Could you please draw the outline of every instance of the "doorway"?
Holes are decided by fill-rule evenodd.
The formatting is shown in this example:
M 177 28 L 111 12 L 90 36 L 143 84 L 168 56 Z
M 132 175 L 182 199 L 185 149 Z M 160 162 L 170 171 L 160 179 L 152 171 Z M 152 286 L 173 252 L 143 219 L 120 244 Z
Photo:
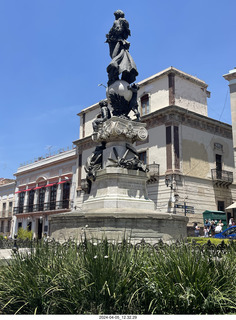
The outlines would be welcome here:
M 38 218 L 40 219 L 36 219 L 38 220 L 38 226 L 37 235 L 38 239 L 42 239 L 42 235 L 43 223 L 42 219 Z

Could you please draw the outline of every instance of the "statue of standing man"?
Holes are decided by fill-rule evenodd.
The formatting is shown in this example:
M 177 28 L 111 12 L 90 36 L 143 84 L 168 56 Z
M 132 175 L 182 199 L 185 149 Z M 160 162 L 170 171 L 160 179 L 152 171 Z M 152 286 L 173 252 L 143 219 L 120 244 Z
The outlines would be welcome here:
M 128 21 L 124 17 L 124 12 L 118 9 L 114 14 L 115 16 L 115 20 L 112 27 L 109 32 L 106 36 L 107 40 L 105 41 L 109 44 L 110 54 L 112 60 L 107 68 L 108 76 L 109 80 L 108 81 L 108 86 L 109 86 L 119 79 L 119 75 L 122 74 L 121 80 L 128 82 L 130 84 L 134 82 L 138 73 L 135 63 L 132 58 L 129 52 L 130 43 L 126 40 L 131 35 Z

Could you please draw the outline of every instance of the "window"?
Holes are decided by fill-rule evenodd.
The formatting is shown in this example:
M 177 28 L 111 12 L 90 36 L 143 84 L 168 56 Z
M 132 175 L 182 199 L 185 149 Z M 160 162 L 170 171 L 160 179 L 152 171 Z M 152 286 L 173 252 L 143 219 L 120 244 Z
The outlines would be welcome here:
M 32 221 L 28 222 L 27 226 L 27 230 L 30 231 L 32 230 L 32 222 L 30 222 Z
M 19 213 L 23 213 L 24 201 L 25 196 L 25 192 L 21 192 L 19 195 Z
M 218 154 L 216 154 L 216 175 L 217 179 L 221 179 L 222 177 L 222 156 Z
M 172 132 L 171 128 L 172 128 L 171 126 L 167 126 L 166 129 L 166 161 L 167 171 L 170 170 L 172 170 Z
M 139 159 L 145 164 L 147 164 L 147 154 L 145 150 L 144 152 L 140 152 L 139 155 Z
M 70 183 L 64 183 L 63 186 L 63 202 L 62 206 L 64 209 L 69 208 L 70 191 Z
M 1 223 L 0 232 L 4 232 L 4 221 L 1 221 Z
M 40 190 L 39 188 L 39 198 L 38 207 L 38 211 L 43 211 L 44 209 L 45 192 L 45 188 L 41 188 Z
M 34 198 L 35 190 L 30 190 L 29 193 L 29 203 L 28 201 L 29 208 L 29 212 L 33 212 Z
M 18 231 L 21 227 L 22 229 L 22 222 L 18 222 Z
M 9 202 L 9 209 L 8 210 L 10 216 L 12 214 L 13 202 Z
M 174 126 L 174 157 L 175 169 L 180 169 L 179 151 L 179 128 L 178 126 Z
M 141 99 L 141 116 L 145 115 L 149 113 L 149 97 L 147 93 L 146 95 L 142 96 Z
M 6 209 L 6 203 L 3 203 L 2 212 L 2 217 L 5 217 Z
M 219 151 L 223 152 L 223 145 L 219 143 L 214 143 L 214 148 L 215 150 L 219 150 Z
M 57 190 L 57 186 L 56 184 L 50 187 L 50 210 L 54 210 L 56 207 L 56 200 Z
M 218 201 L 218 211 L 224 211 L 225 210 L 225 206 L 224 201 Z

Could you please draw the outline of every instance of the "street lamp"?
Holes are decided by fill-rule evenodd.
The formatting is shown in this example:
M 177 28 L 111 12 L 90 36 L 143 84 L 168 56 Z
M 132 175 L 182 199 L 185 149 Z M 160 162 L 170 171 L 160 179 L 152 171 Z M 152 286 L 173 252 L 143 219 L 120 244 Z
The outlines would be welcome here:
M 175 178 L 175 176 L 173 175 L 169 176 L 166 176 L 165 179 L 165 183 L 167 187 L 170 187 L 170 189 L 175 191 L 176 190 L 176 186 L 177 184 Z
M 15 234 L 14 237 L 13 248 L 12 249 L 15 254 L 18 250 L 17 241 L 17 234 Z

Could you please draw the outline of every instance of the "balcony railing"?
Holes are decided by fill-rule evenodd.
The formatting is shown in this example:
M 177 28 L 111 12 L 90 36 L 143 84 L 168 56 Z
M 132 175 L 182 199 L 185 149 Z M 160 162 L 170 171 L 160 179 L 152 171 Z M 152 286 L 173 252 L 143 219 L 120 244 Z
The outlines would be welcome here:
M 232 184 L 233 180 L 233 172 L 231 172 L 223 170 L 212 169 L 211 172 L 212 176 L 212 180 L 214 181 L 216 185 L 221 186 L 227 186 L 231 184 Z
M 29 213 L 41 211 L 49 211 L 54 210 L 69 209 L 70 207 L 70 200 L 64 200 L 60 201 L 55 201 L 46 203 L 42 203 L 31 205 L 14 207 L 14 211 L 13 212 L 14 214 Z
M 150 179 L 149 177 L 148 183 L 154 182 L 157 181 L 157 180 L 159 176 L 159 169 L 160 165 L 155 163 L 154 161 L 154 163 L 147 165 L 147 167 L 149 170 L 149 172 L 148 172 Z
M 10 209 L 11 210 L 6 210 L 0 211 L 0 217 L 4 218 L 5 216 L 7 218 L 12 216 L 12 210 Z

